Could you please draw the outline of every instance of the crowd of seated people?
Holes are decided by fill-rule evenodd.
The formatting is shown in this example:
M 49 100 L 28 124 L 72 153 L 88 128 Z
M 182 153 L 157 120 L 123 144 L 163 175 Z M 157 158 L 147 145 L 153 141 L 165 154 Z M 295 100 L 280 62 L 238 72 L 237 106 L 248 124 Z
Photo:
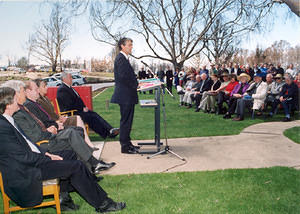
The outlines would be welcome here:
M 97 183 L 102 177 L 95 177 L 100 171 L 108 169 L 115 165 L 115 163 L 106 163 L 95 158 L 93 154 L 94 149 L 91 143 L 87 141 L 88 137 L 84 131 L 83 123 L 81 118 L 76 116 L 72 118 L 61 118 L 57 115 L 53 118 L 53 112 L 43 108 L 38 99 L 45 95 L 42 88 L 37 86 L 36 82 L 41 86 L 41 81 L 29 81 L 24 82 L 15 80 L 10 80 L 0 85 L 0 121 L 1 125 L 0 134 L 1 141 L 0 162 L 0 171 L 2 174 L 6 194 L 18 205 L 22 207 L 31 207 L 40 204 L 42 200 L 42 181 L 55 178 L 59 178 L 61 211 L 71 211 L 78 210 L 79 206 L 74 203 L 69 193 L 71 191 L 75 191 L 86 201 L 99 212 L 104 212 L 117 211 L 125 208 L 125 203 L 121 202 L 116 202 L 109 198 L 107 194 Z M 48 143 L 44 143 L 39 146 L 37 142 L 47 139 Z
M 201 111 L 208 113 L 224 114 L 223 119 L 230 119 L 234 115 L 233 121 L 239 121 L 244 120 L 245 114 L 245 110 L 250 110 L 252 117 L 261 115 L 265 112 L 265 116 L 271 117 L 276 114 L 279 107 L 283 108 L 285 116 L 282 121 L 291 121 L 291 115 L 295 110 L 299 111 L 300 103 L 300 71 L 295 70 L 293 64 L 289 65 L 285 71 L 279 62 L 276 66 L 266 63 L 256 64 L 252 67 L 248 65 L 239 66 L 238 64 L 228 63 L 230 64 L 214 65 L 212 64 L 210 70 L 207 70 L 205 65 L 202 69 L 197 70 L 193 69 L 189 69 L 186 73 L 186 80 L 177 91 L 180 96 L 180 106 L 186 106 L 191 109 L 194 104 L 197 112 Z M 196 82 L 193 80 L 196 76 Z

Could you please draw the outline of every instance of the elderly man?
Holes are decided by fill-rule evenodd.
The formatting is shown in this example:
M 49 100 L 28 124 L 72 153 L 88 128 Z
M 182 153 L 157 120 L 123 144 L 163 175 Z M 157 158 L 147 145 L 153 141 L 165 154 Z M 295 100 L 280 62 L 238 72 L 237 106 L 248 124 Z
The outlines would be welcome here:
M 72 76 L 70 73 L 62 72 L 61 74 L 62 84 L 57 91 L 57 100 L 61 111 L 76 110 L 75 114 L 81 116 L 82 120 L 92 129 L 98 134 L 104 138 L 109 137 L 116 137 L 119 133 L 119 129 L 113 127 L 99 115 L 95 112 L 89 109 L 85 105 L 78 93 L 72 88 Z
M 191 79 L 192 81 L 186 83 L 189 84 L 186 89 L 182 101 L 183 102 L 185 106 L 191 107 L 192 105 L 191 94 L 195 93 L 195 91 L 200 84 L 201 80 L 201 76 L 200 75 L 196 75 L 196 82 L 191 82 L 193 81 L 193 77 L 191 77 Z M 192 86 L 191 88 L 189 87 Z
M 95 173 L 99 173 L 100 170 L 107 169 L 115 165 L 115 163 L 107 164 L 103 162 L 98 160 L 92 156 L 92 150 L 84 141 L 82 134 L 83 134 L 83 130 L 72 127 L 57 132 L 57 130 L 54 126 L 46 127 L 44 123 L 23 105 L 26 100 L 26 88 L 24 91 L 24 83 L 20 81 L 12 80 L 3 84 L 2 86 L 13 88 L 16 92 L 17 101 L 20 109 L 14 113 L 13 117 L 15 121 L 18 125 L 30 139 L 34 143 L 43 140 L 49 140 L 49 144 L 43 145 L 43 148 L 50 152 L 55 152 L 63 150 L 73 150 L 81 160 L 83 160 L 88 167 Z M 29 93 L 27 89 L 27 94 L 31 94 L 30 97 L 34 99 L 34 92 L 30 92 Z M 33 87 L 36 86 L 34 82 L 28 82 L 28 84 L 32 83 Z M 37 88 L 35 93 L 38 94 Z
M 43 199 L 42 192 L 42 181 L 55 178 L 60 178 L 60 191 L 66 193 L 72 189 L 78 192 L 80 196 L 99 212 L 117 211 L 125 208 L 125 203 L 122 202 L 118 203 L 109 198 L 106 193 L 95 181 L 93 176 L 81 161 L 77 160 L 75 153 L 68 151 L 62 151 L 55 154 L 51 154 L 45 151 L 30 140 L 16 124 L 12 116 L 19 108 L 17 102 L 17 98 L 13 89 L 8 87 L 2 87 L 0 90 L 0 136 L 1 140 L 0 161 L 0 170 L 2 174 L 6 194 L 18 205 L 22 207 L 30 207 L 35 206 L 41 203 Z
M 291 121 L 291 120 L 290 116 L 292 109 L 293 111 L 297 104 L 296 103 L 298 100 L 298 89 L 297 85 L 293 82 L 293 78 L 290 74 L 286 74 L 285 77 L 285 82 L 279 95 L 279 99 L 277 99 L 273 102 L 271 112 L 270 110 L 269 116 L 271 116 L 271 118 L 277 109 L 278 105 L 278 104 L 282 104 L 282 105 L 284 109 L 285 117 L 282 121 L 285 122 Z
M 262 81 L 264 74 L 257 72 L 254 76 L 254 81 L 240 99 L 237 100 L 237 106 L 236 111 L 237 115 L 236 118 L 233 118 L 233 121 L 240 121 L 244 119 L 245 108 L 248 107 L 252 106 L 252 110 L 256 110 L 260 109 L 263 104 L 267 94 L 267 85 L 266 83 Z
M 193 91 L 194 92 L 190 94 L 190 99 L 188 99 L 188 104 L 189 104 L 188 108 L 191 108 L 192 106 L 192 102 L 195 101 L 195 110 L 197 110 L 197 109 L 200 104 L 201 99 L 204 92 L 210 90 L 211 86 L 212 86 L 213 82 L 208 76 L 206 73 L 202 73 L 204 74 L 201 74 L 201 81 L 195 85 L 195 87 Z

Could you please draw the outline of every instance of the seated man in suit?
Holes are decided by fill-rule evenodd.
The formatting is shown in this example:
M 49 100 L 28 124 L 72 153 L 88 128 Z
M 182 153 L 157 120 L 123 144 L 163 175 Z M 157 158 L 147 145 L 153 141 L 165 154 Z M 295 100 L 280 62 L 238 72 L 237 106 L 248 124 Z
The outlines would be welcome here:
M 36 84 L 38 88 L 39 93 L 39 97 L 36 101 L 48 114 L 51 118 L 52 119 L 58 123 L 63 123 L 64 128 L 65 127 L 72 126 L 78 126 L 84 129 L 84 136 L 85 142 L 95 151 L 100 149 L 96 147 L 95 148 L 91 141 L 86 130 L 86 128 L 80 116 L 77 115 L 73 116 L 61 116 L 56 113 L 53 105 L 49 98 L 46 96 L 47 92 L 47 82 L 41 79 L 35 79 L 34 81 Z
M 192 106 L 192 102 L 195 101 L 195 105 L 196 109 L 197 111 L 197 109 L 200 104 L 201 99 L 204 92 L 210 90 L 211 86 L 212 86 L 213 82 L 208 76 L 206 73 L 203 73 L 199 76 L 201 77 L 201 81 L 196 85 L 195 86 L 194 92 L 191 94 L 190 95 L 189 104 L 188 108 L 191 108 Z
M 15 80 L 5 82 L 2 86 L 13 88 L 16 92 L 17 101 L 20 109 L 13 116 L 15 121 L 18 125 L 30 139 L 31 141 L 35 143 L 42 140 L 49 140 L 49 144 L 42 144 L 45 149 L 49 150 L 49 152 L 55 152 L 63 150 L 71 150 L 75 151 L 78 157 L 96 174 L 98 174 L 100 170 L 108 169 L 115 165 L 115 163 L 108 164 L 93 157 L 92 153 L 92 149 L 85 143 L 82 136 L 83 132 L 81 128 L 70 127 L 66 129 L 62 130 L 57 133 L 56 127 L 47 127 L 32 113 L 23 105 L 26 99 L 24 88 L 25 84 L 23 82 Z
M 72 76 L 70 73 L 62 72 L 61 75 L 61 79 L 63 84 L 58 88 L 57 93 L 57 100 L 61 111 L 76 110 L 75 114 L 80 115 L 83 121 L 88 124 L 88 126 L 101 136 L 104 138 L 109 137 L 116 137 L 119 133 L 119 128 L 114 128 L 106 121 L 99 115 L 95 112 L 90 110 L 87 108 L 77 92 L 72 88 Z
M 35 206 L 41 203 L 43 199 L 42 192 L 42 181 L 56 178 L 60 178 L 60 190 L 67 193 L 71 189 L 77 191 L 82 198 L 95 208 L 97 212 L 102 212 L 117 211 L 125 208 L 125 203 L 121 202 L 115 202 L 107 196 L 107 193 L 98 185 L 93 176 L 81 161 L 76 160 L 76 155 L 70 151 L 63 151 L 52 154 L 46 152 L 41 148 L 30 141 L 23 133 L 22 129 L 16 125 L 12 116 L 19 108 L 17 102 L 17 98 L 13 89 L 8 87 L 1 87 L 0 90 L 0 144 L 0 170 L 2 174 L 6 194 L 18 205 L 22 207 L 30 207 Z

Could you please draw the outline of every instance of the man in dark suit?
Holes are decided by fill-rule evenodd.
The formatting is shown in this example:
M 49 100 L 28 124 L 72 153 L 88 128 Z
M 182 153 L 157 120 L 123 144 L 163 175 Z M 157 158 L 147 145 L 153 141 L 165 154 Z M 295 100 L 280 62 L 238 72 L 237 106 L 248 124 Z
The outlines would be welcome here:
M 60 178 L 60 182 L 61 192 L 67 192 L 71 189 L 75 189 L 89 204 L 95 208 L 97 212 L 116 211 L 125 208 L 125 203 L 118 203 L 107 197 L 107 193 L 96 183 L 94 177 L 81 161 L 76 160 L 76 154 L 70 151 L 62 151 L 55 154 L 51 154 L 45 151 L 31 141 L 15 123 L 12 116 L 18 109 L 17 98 L 13 89 L 8 87 L 0 87 L 0 136 L 1 140 L 0 161 L 0 170 L 2 174 L 6 194 L 18 205 L 22 207 L 31 207 L 39 204 L 43 201 L 42 192 L 42 181 L 56 178 Z
M 10 80 L 1 85 L 3 86 L 12 88 L 16 91 L 17 101 L 20 109 L 14 113 L 13 117 L 16 123 L 30 139 L 34 143 L 44 140 L 49 140 L 49 143 L 42 144 L 43 148 L 50 152 L 55 152 L 63 150 L 73 150 L 77 155 L 88 167 L 92 171 L 97 175 L 99 171 L 111 168 L 116 163 L 110 163 L 108 164 L 102 161 L 97 160 L 93 155 L 93 150 L 85 142 L 83 138 L 83 132 L 82 128 L 76 127 L 69 127 L 58 132 L 55 126 L 46 127 L 42 121 L 25 106 L 22 106 L 26 100 L 25 92 L 24 88 L 25 84 L 21 81 L 15 80 Z M 32 99 L 34 99 L 34 91 L 30 92 L 26 91 L 30 94 Z M 36 91 L 35 96 L 39 93 Z
M 131 65 L 130 65 L 128 57 L 132 50 L 132 40 L 128 38 L 122 38 L 118 43 L 118 45 L 120 52 L 117 56 L 114 63 L 114 69 L 115 85 L 114 94 L 112 95 L 111 102 L 114 103 L 119 104 L 121 117 L 120 122 L 120 135 L 121 153 L 134 154 L 138 153 L 139 146 L 134 146 L 131 142 L 130 134 L 134 115 L 134 110 L 135 106 L 138 102 L 137 88 L 138 84 L 134 71 Z
M 97 113 L 88 109 L 85 105 L 78 93 L 72 87 L 72 76 L 70 73 L 62 72 L 61 75 L 61 79 L 63 84 L 58 88 L 57 93 L 57 100 L 61 111 L 76 110 L 75 114 L 80 115 L 83 121 L 88 124 L 89 127 L 97 133 L 104 138 L 108 137 L 115 138 L 119 133 L 119 128 L 114 128 Z

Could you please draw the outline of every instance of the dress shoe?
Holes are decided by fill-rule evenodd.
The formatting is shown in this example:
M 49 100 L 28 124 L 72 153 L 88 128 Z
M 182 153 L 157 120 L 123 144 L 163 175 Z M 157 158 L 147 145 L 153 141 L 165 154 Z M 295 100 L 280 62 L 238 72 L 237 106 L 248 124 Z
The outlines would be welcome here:
M 139 153 L 138 149 L 133 148 L 123 149 L 122 147 L 121 152 L 121 153 L 130 154 L 138 154 Z
M 116 163 L 114 162 L 107 163 L 101 160 L 99 160 L 99 164 L 100 162 L 101 164 L 109 166 L 109 168 L 110 168 L 116 165 Z
M 285 117 L 282 119 L 282 122 L 290 122 L 291 120 L 291 118 Z
M 228 113 L 227 113 L 222 117 L 225 119 L 230 119 L 231 117 L 232 116 Z
M 244 119 L 240 117 L 236 117 L 231 120 L 236 121 L 242 121 Z
M 195 111 L 195 112 L 199 112 L 200 110 L 198 107 Z
M 68 192 L 61 192 L 60 195 L 60 201 L 61 211 L 74 211 L 79 209 L 80 207 L 80 206 L 75 204 Z
M 109 212 L 113 212 L 121 210 L 125 208 L 126 207 L 126 203 L 124 202 L 116 202 L 109 198 L 108 198 L 104 201 L 103 202 L 99 208 L 96 208 L 96 212 L 103 213 Z
M 92 167 L 92 171 L 94 174 L 98 174 L 101 172 L 99 171 L 107 170 L 114 166 L 115 164 L 114 162 L 110 163 L 106 164 L 108 163 L 102 162 L 103 163 L 99 162 L 96 166 Z
M 110 138 L 114 138 L 119 134 L 120 130 L 119 128 L 112 128 L 110 131 L 110 135 L 109 136 Z
M 136 146 L 132 144 L 129 146 L 129 147 L 133 149 L 138 150 L 140 149 L 140 146 Z

